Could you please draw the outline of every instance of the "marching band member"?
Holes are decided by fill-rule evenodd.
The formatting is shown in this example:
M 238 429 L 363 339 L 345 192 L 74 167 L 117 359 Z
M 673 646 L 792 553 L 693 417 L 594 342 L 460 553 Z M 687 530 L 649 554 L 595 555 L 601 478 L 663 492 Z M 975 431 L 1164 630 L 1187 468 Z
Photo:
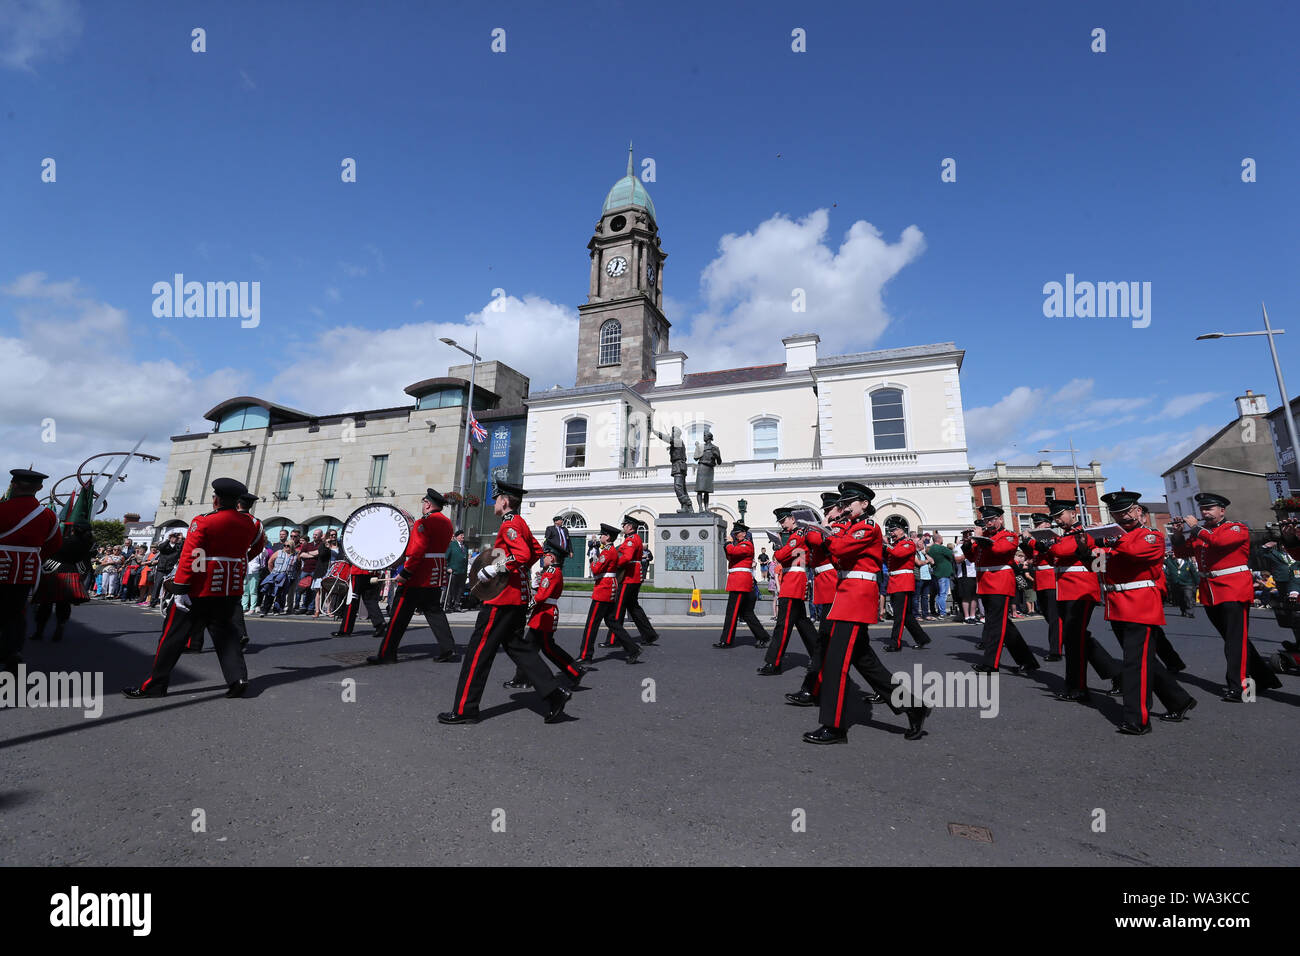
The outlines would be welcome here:
M 724 619 L 724 627 L 718 642 L 712 644 L 714 648 L 727 649 L 732 648 L 738 620 L 743 619 L 755 638 L 756 646 L 761 648 L 769 645 L 770 637 L 754 613 L 755 602 L 753 569 L 755 552 L 748 526 L 738 521 L 731 528 L 732 541 L 726 545 L 724 549 L 728 565 L 727 581 L 728 603 Z
M 26 631 L 26 613 L 29 591 L 39 582 L 43 562 L 53 557 L 63 545 L 63 537 L 58 518 L 53 511 L 38 502 L 35 496 L 48 476 L 29 469 L 13 469 L 7 495 L 0 503 L 0 668 L 16 675 Z
M 902 632 L 905 627 L 913 641 L 912 647 L 919 649 L 929 644 L 931 640 L 917 620 L 915 614 L 916 566 L 917 546 L 901 526 L 895 525 L 888 529 L 890 541 L 883 549 L 883 554 L 888 570 L 887 595 L 892 608 L 893 622 L 890 637 L 886 643 L 886 651 L 897 652 L 902 650 Z
M 1050 515 L 1062 532 L 1050 549 L 1055 567 L 1058 614 L 1060 618 L 1065 652 L 1065 685 L 1062 691 L 1054 695 L 1058 700 L 1085 703 L 1090 701 L 1087 685 L 1087 667 L 1089 662 L 1102 678 L 1111 681 L 1110 695 L 1122 694 L 1121 668 L 1089 633 L 1088 624 L 1094 609 L 1101 600 L 1100 582 L 1094 564 L 1093 550 L 1097 543 L 1078 520 L 1078 501 L 1056 499 L 1049 507 Z
M 1042 542 L 1027 534 L 1021 536 L 1021 549 L 1033 565 L 1034 573 L 1034 584 L 1037 605 L 1047 625 L 1048 652 L 1044 659 L 1048 663 L 1062 660 L 1064 652 L 1063 630 L 1058 610 L 1056 573 L 1050 543 Z M 1030 516 L 1034 531 L 1050 531 L 1052 526 L 1051 515 L 1044 513 L 1035 513 Z
M 793 509 L 784 507 L 775 509 L 774 513 L 782 529 L 790 536 L 781 547 L 773 550 L 772 559 L 780 565 L 782 572 L 777 598 L 778 609 L 774 632 L 775 639 L 769 647 L 763 665 L 757 670 L 760 676 L 778 675 L 792 627 L 798 631 L 811 659 L 817 652 L 817 632 L 806 612 L 806 598 L 808 586 L 808 545 L 792 514 Z
M 839 573 L 830 555 L 827 536 L 817 527 L 805 527 L 804 540 L 809 553 L 807 563 L 813 574 L 813 601 L 818 620 L 815 646 L 810 651 L 810 659 L 801 689 L 796 693 L 785 695 L 786 703 L 795 706 L 818 706 L 823 658 L 833 626 L 829 616 L 839 580 Z M 832 534 L 841 533 L 843 526 L 839 491 L 820 493 L 825 526 Z
M 1033 673 L 1040 665 L 1010 617 L 1010 606 L 1016 590 L 1012 558 L 1019 544 L 1017 536 L 1003 526 L 1003 508 L 986 504 L 980 507 L 984 536 L 972 539 L 977 575 L 977 593 L 984 602 L 985 622 L 982 637 L 984 648 L 984 660 L 972 666 L 975 671 L 995 674 L 999 669 L 1001 654 L 1005 646 L 1025 673 Z
M 595 580 L 577 663 L 583 665 L 591 664 L 601 624 L 608 626 L 610 644 L 616 643 L 624 648 L 627 664 L 635 663 L 642 653 L 641 649 L 632 639 L 614 612 L 619 554 L 613 543 L 620 529 L 603 522 L 600 526 L 598 553 L 591 563 L 591 570 Z
M 618 549 L 618 564 L 620 569 L 627 569 L 623 575 L 614 612 L 621 627 L 624 623 L 626 616 L 630 614 L 639 635 L 646 644 L 654 644 L 660 637 L 639 603 L 638 597 L 643 581 L 642 563 L 644 548 L 643 541 L 637 532 L 638 522 L 628 514 L 622 521 L 624 540 Z
M 577 687 L 588 668 L 578 664 L 554 639 L 558 618 L 558 604 L 564 588 L 564 579 L 560 563 L 560 557 L 555 550 L 544 550 L 541 560 L 543 566 L 527 624 L 530 638 L 537 642 L 543 656 L 569 677 L 572 686 Z M 517 668 L 516 676 L 503 684 L 507 689 L 520 689 L 532 686 L 522 669 Z
M 351 597 L 345 606 L 341 623 L 338 630 L 331 632 L 331 636 L 350 636 L 354 631 L 359 615 L 360 608 L 364 604 L 369 621 L 373 629 L 373 635 L 377 637 L 386 635 L 387 627 L 378 601 L 381 578 L 376 572 L 363 569 L 345 561 L 342 573 L 348 578 Z
M 442 591 L 449 579 L 445 555 L 453 533 L 452 523 L 442 512 L 445 502 L 444 496 L 428 487 L 422 502 L 422 517 L 414 523 L 405 553 L 405 560 L 394 582 L 399 589 L 395 599 L 390 599 L 391 612 L 387 630 L 377 654 L 367 658 L 367 664 L 378 665 L 396 662 L 398 647 L 415 610 L 420 609 L 437 640 L 439 651 L 434 662 L 449 662 L 455 658 L 455 642 L 443 608 Z

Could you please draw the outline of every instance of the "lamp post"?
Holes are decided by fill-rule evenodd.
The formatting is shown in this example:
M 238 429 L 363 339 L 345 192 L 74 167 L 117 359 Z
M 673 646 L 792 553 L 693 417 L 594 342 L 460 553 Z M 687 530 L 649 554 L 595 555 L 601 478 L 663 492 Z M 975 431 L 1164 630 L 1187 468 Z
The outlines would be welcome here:
M 739 499 L 737 503 L 739 515 L 739 520 L 743 523 L 747 508 L 748 502 L 744 499 Z
M 1083 524 L 1088 526 L 1088 518 L 1086 500 L 1082 494 L 1077 463 L 1076 450 L 1072 443 L 1072 436 L 1068 440 L 1069 449 L 1065 450 L 1055 449 L 1040 449 L 1040 453 L 1048 454 L 1069 452 L 1071 456 L 1076 496 L 1081 512 Z
M 1281 396 L 1282 405 L 1293 457 L 1292 463 L 1300 478 L 1300 443 L 1297 439 L 1297 432 L 1288 392 L 1287 392 L 1274 341 L 1274 336 L 1284 334 L 1286 330 L 1272 330 L 1265 306 L 1261 303 L 1263 315 L 1264 331 L 1240 333 L 1230 333 L 1214 332 L 1196 336 L 1196 341 L 1233 337 L 1257 336 L 1262 335 L 1267 337 L 1270 351 Z M 1288 472 L 1288 485 L 1290 485 L 1290 472 Z
M 459 490 L 461 497 L 461 523 L 463 527 L 468 510 L 465 500 L 467 492 L 467 485 L 471 435 L 470 420 L 473 415 L 472 408 L 477 362 L 481 360 L 477 353 L 477 332 L 475 336 L 473 350 L 469 350 L 459 345 L 452 338 L 442 337 L 440 341 L 470 356 L 471 360 L 471 376 L 468 393 L 465 423 L 465 434 Z

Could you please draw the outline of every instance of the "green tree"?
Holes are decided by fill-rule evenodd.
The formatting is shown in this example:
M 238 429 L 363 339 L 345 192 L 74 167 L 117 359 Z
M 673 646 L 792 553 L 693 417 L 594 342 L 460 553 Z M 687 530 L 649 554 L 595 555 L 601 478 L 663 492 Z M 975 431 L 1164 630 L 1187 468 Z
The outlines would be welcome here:
M 92 522 L 92 528 L 96 547 L 105 546 L 109 547 L 123 544 L 125 540 L 125 528 L 123 522 L 119 520 L 97 520 Z

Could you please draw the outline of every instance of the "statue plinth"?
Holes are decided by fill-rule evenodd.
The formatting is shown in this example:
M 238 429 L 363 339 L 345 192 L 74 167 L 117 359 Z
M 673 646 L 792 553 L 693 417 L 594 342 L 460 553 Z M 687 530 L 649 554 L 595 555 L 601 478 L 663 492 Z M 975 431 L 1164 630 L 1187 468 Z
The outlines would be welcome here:
M 724 586 L 726 570 L 724 544 L 725 518 L 713 512 L 661 513 L 656 520 L 653 547 L 655 558 L 654 582 L 656 587 L 716 589 Z

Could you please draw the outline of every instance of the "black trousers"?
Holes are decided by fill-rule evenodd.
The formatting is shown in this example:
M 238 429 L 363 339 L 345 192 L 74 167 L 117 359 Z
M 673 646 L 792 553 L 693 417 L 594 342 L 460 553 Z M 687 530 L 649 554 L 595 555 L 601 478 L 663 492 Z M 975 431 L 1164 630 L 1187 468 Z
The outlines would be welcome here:
M 451 572 L 449 585 L 446 590 L 444 606 L 446 611 L 456 611 L 460 610 L 467 574 L 466 572 Z
M 44 603 L 36 605 L 34 616 L 36 628 L 36 633 L 43 633 L 44 628 L 53 612 L 56 623 L 56 633 L 62 630 L 65 624 L 70 618 L 72 606 L 71 602 L 64 601 Z
M 620 626 L 625 622 L 626 615 L 630 614 L 641 640 L 652 643 L 658 640 L 659 636 L 639 603 L 639 592 L 641 588 L 641 582 L 631 583 L 625 581 L 619 592 L 615 612 Z
M 179 607 L 175 602 L 169 607 L 149 677 L 141 685 L 141 690 L 151 692 L 167 689 L 169 678 L 193 631 L 205 629 L 211 634 L 226 684 L 247 679 L 247 671 L 242 651 L 236 613 L 240 608 L 242 596 L 232 595 L 217 597 L 194 597 L 189 611 Z
M 566 652 L 555 640 L 554 631 L 529 628 L 528 633 L 529 640 L 537 644 L 540 653 L 562 672 L 571 678 L 576 680 L 581 676 L 573 657 Z M 522 668 L 516 667 L 515 681 L 528 679 Z
M 499 647 L 503 647 L 517 668 L 542 696 L 548 696 L 560 686 L 540 657 L 538 644 L 525 634 L 523 627 L 526 609 L 521 605 L 484 605 L 480 610 L 466 652 L 457 685 L 453 712 L 460 716 L 476 715 L 495 655 Z
M 395 659 L 398 648 L 414 613 L 418 609 L 423 613 L 437 641 L 440 655 L 455 651 L 455 644 L 451 630 L 442 607 L 442 589 L 437 587 L 415 587 L 408 585 L 402 585 L 397 588 L 396 598 L 390 597 L 390 620 L 377 656 Z
M 584 662 L 591 662 L 602 624 L 608 627 L 610 639 L 609 644 L 617 643 L 629 654 L 639 653 L 638 645 L 632 639 L 616 615 L 614 601 L 599 601 L 592 599 L 584 628 L 579 654 L 579 659 Z
M 832 604 L 815 605 L 818 612 L 819 625 L 817 629 L 815 646 L 810 648 L 810 660 L 801 689 L 815 697 L 820 694 L 824 656 L 830 640 L 834 622 L 828 619 Z
M 1246 677 L 1253 678 L 1256 689 L 1275 689 L 1282 686 L 1280 680 L 1258 653 L 1248 638 L 1250 602 L 1225 602 L 1205 606 L 1209 619 L 1223 639 L 1227 665 L 1226 682 L 1229 692 L 1242 690 Z
M 1038 608 L 1043 615 L 1047 626 L 1048 642 L 1048 654 L 1064 655 L 1063 631 L 1057 598 L 1057 592 L 1055 588 L 1036 591 Z
M 1153 626 L 1154 652 L 1159 661 L 1168 669 L 1172 671 L 1180 671 L 1186 668 L 1185 663 L 1168 638 L 1162 626 Z
M 1170 587 L 1171 596 L 1181 612 L 1189 616 L 1194 616 L 1195 600 L 1197 589 L 1195 585 L 1179 585 L 1175 584 Z
M 824 682 L 820 696 L 820 718 L 823 725 L 843 730 L 845 718 L 845 699 L 849 681 L 848 670 L 852 665 L 876 693 L 882 695 L 893 712 L 900 713 L 905 708 L 918 705 L 909 695 L 900 709 L 892 700 L 894 688 L 892 677 L 870 645 L 867 625 L 848 621 L 835 621 L 824 659 L 823 672 Z
M 818 634 L 807 614 L 804 600 L 796 598 L 778 597 L 778 610 L 774 633 L 775 638 L 769 646 L 765 656 L 765 662 L 779 669 L 789 642 L 791 630 L 797 630 L 809 654 L 810 661 L 818 651 Z
M 1167 710 L 1181 709 L 1190 700 L 1190 696 L 1161 664 L 1155 654 L 1155 626 L 1127 622 L 1111 621 L 1112 630 L 1123 649 L 1124 659 L 1122 677 L 1124 693 L 1123 722 L 1143 727 L 1149 723 L 1151 695 L 1153 691 Z
M 719 641 L 729 646 L 733 644 L 738 621 L 743 620 L 748 626 L 756 641 L 765 643 L 770 641 L 770 636 L 754 613 L 756 599 L 752 590 L 743 592 L 730 590 L 724 621 L 724 627 Z
M 19 655 L 25 638 L 26 630 L 26 614 L 28 595 L 32 586 L 28 584 L 7 584 L 0 584 L 0 665 L 7 664 Z
M 1091 596 L 1068 601 L 1058 601 L 1058 612 L 1064 637 L 1066 670 L 1065 686 L 1068 691 L 1081 691 L 1087 688 L 1087 667 L 1089 663 L 1103 680 L 1113 680 L 1121 676 L 1121 667 L 1088 632 L 1089 621 L 1097 602 Z
M 985 617 L 982 638 L 984 645 L 983 664 L 997 670 L 1000 663 L 1001 652 L 1005 646 L 1017 664 L 1030 669 L 1040 666 L 1010 617 L 1012 596 L 987 594 L 981 596 Z
M 888 594 L 893 615 L 893 621 L 890 638 L 888 642 L 889 646 L 902 648 L 902 633 L 905 628 L 915 644 L 921 646 L 927 645 L 931 640 L 917 620 L 915 614 L 915 596 L 913 592 L 905 591 Z
M 377 635 L 386 632 L 386 625 L 378 602 L 379 588 L 377 584 L 368 584 L 359 587 L 354 580 L 352 599 L 345 605 L 339 630 L 341 634 L 348 635 L 352 634 L 358 619 L 360 608 L 364 604 L 369 621 Z

